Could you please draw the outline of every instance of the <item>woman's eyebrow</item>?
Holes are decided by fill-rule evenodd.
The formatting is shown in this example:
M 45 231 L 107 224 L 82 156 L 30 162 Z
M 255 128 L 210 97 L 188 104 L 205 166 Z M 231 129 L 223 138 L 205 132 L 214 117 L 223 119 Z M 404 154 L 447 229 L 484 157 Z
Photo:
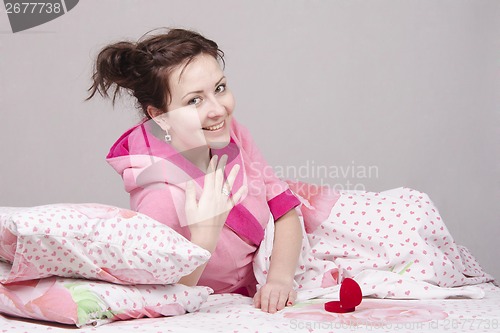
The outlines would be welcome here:
M 187 96 L 191 94 L 198 94 L 203 92 L 203 90 L 195 90 L 197 91 L 193 91 L 189 92 L 182 97 L 182 99 L 183 99 Z M 214 87 L 217 87 L 220 83 L 222 81 L 227 77 L 223 76 L 215 83 Z
M 218 83 L 216 83 L 215 86 L 216 88 L 220 83 L 222 81 L 227 77 L 223 76 L 219 79 L 220 80 L 216 82 Z

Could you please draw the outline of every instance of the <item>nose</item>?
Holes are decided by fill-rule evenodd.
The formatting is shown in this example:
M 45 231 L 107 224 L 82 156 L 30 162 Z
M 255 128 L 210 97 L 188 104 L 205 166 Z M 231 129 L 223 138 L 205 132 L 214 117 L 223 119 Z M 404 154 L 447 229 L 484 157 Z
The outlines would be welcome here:
M 224 105 L 216 98 L 212 98 L 208 106 L 209 108 L 208 113 L 208 117 L 213 118 L 221 116 L 225 114 L 226 113 L 226 109 Z

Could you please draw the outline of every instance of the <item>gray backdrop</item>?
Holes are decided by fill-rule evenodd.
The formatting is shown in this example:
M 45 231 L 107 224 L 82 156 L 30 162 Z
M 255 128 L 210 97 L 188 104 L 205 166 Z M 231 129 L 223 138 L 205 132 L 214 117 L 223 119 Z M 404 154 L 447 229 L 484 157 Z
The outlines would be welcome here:
M 498 241 L 500 188 L 499 145 L 500 1 L 477 0 L 465 1 L 416 0 L 354 1 L 255 1 L 82 0 L 71 12 L 41 26 L 16 34 L 11 33 L 5 11 L 0 11 L 0 81 L 1 121 L 0 206 L 29 206 L 60 202 L 98 202 L 127 207 L 128 199 L 119 177 L 103 160 L 115 138 L 139 119 L 132 100 L 119 101 L 113 111 L 110 101 L 99 99 L 84 103 L 94 56 L 104 44 L 125 38 L 136 39 L 148 30 L 163 26 L 176 26 L 195 29 L 216 40 L 226 53 L 226 72 L 237 101 L 236 116 L 250 128 L 268 161 L 281 176 L 350 189 L 383 190 L 401 186 L 412 187 L 428 193 L 436 204 L 456 241 L 468 247 L 491 274 L 500 277 Z

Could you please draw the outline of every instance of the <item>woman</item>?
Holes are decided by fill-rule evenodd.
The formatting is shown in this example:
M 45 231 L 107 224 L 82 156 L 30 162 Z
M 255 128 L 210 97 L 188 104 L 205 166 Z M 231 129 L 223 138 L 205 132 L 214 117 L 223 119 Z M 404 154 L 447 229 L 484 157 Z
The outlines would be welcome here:
M 286 184 L 273 174 L 256 147 L 248 131 L 233 119 L 234 100 L 221 67 L 224 55 L 216 43 L 195 32 L 181 29 L 173 29 L 162 34 L 146 37 L 136 42 L 119 42 L 105 47 L 97 57 L 89 99 L 98 92 L 103 96 L 116 98 L 121 91 L 126 91 L 135 97 L 144 115 L 144 121 L 124 133 L 112 147 L 107 157 L 108 161 L 123 178 L 126 190 L 130 193 L 131 208 L 168 225 L 191 241 L 213 253 L 209 262 L 178 281 L 187 285 L 204 285 L 212 287 L 217 292 L 235 292 L 254 297 L 254 304 L 264 311 L 273 313 L 294 302 L 297 293 L 293 290 L 293 278 L 300 251 L 302 235 L 299 219 L 294 209 L 299 203 Z M 264 230 L 270 218 L 276 223 L 272 258 L 265 284 L 257 291 L 251 261 L 264 235 Z

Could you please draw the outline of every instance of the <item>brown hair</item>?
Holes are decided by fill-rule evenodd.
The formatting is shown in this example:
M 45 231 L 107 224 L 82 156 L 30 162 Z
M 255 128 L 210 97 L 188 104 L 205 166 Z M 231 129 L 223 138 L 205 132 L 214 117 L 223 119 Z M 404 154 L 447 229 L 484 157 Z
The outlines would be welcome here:
M 86 100 L 91 99 L 97 92 L 104 97 L 110 97 L 109 91 L 113 86 L 112 100 L 114 104 L 116 98 L 123 89 L 135 97 L 145 115 L 149 118 L 146 109 L 150 105 L 166 112 L 170 97 L 170 88 L 168 82 L 168 76 L 173 69 L 182 64 L 187 65 L 195 57 L 203 53 L 210 55 L 224 64 L 224 54 L 215 42 L 204 37 L 197 32 L 181 29 L 169 29 L 166 33 L 155 35 L 145 35 L 135 43 L 126 41 L 118 42 L 104 47 L 97 56 L 92 77 L 93 83 L 88 90 L 90 94 Z

